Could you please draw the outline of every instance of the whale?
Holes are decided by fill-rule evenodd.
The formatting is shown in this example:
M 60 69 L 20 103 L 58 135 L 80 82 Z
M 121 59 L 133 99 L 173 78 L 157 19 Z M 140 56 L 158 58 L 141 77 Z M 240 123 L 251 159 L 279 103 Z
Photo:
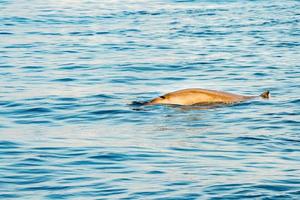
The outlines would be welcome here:
M 260 97 L 264 99 L 268 99 L 270 92 L 266 91 L 261 94 L 257 96 L 250 96 L 235 94 L 228 92 L 196 88 L 191 88 L 189 89 L 184 89 L 168 93 L 155 98 L 145 102 L 143 105 L 147 106 L 150 105 L 158 105 L 162 104 L 169 105 L 188 105 L 186 106 L 195 105 L 202 105 L 223 104 L 230 104 L 237 103 Z

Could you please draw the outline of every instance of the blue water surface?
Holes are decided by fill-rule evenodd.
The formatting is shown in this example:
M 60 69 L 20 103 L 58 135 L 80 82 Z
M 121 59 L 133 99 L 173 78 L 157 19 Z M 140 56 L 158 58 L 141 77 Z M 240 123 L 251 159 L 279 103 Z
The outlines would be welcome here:
M 113 0 L 101 1 L 91 0 L 33 1 L 21 0 L 0 0 L 0 199 L 142 199 L 281 199 L 300 199 L 300 5 L 299 1 L 195 0 L 155 0 L 151 1 Z M 258 95 L 266 90 L 271 90 L 271 98 L 267 100 L 258 99 L 234 105 L 205 109 L 190 107 L 180 107 L 158 106 L 142 107 L 132 104 L 133 101 L 144 101 L 165 93 L 184 88 L 201 88 L 214 89 L 248 95 Z

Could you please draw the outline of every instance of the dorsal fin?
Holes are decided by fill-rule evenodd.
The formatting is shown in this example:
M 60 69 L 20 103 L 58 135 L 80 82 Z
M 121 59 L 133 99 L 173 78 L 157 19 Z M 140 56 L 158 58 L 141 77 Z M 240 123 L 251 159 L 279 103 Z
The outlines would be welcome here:
M 270 95 L 270 92 L 268 91 L 264 91 L 266 92 L 263 92 L 260 96 L 265 99 L 268 99 Z

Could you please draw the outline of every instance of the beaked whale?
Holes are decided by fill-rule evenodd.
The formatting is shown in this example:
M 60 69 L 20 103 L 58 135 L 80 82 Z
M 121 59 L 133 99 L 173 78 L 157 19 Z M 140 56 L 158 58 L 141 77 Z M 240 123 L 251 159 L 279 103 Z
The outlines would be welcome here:
M 143 105 L 155 105 L 159 104 L 180 105 L 196 105 L 219 104 L 229 104 L 236 103 L 260 97 L 267 99 L 269 98 L 269 91 L 265 91 L 265 92 L 258 96 L 247 96 L 235 94 L 232 93 L 213 90 L 212 90 L 192 88 L 190 89 L 185 89 L 172 92 L 163 95 L 144 103 Z

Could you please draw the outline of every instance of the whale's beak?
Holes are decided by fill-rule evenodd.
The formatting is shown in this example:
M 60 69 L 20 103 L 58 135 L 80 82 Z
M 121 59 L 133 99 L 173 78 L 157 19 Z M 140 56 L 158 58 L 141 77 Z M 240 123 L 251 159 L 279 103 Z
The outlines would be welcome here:
M 144 105 L 152 105 L 163 104 L 167 104 L 168 103 L 166 99 L 166 97 L 162 96 L 155 98 L 149 101 L 144 103 Z

